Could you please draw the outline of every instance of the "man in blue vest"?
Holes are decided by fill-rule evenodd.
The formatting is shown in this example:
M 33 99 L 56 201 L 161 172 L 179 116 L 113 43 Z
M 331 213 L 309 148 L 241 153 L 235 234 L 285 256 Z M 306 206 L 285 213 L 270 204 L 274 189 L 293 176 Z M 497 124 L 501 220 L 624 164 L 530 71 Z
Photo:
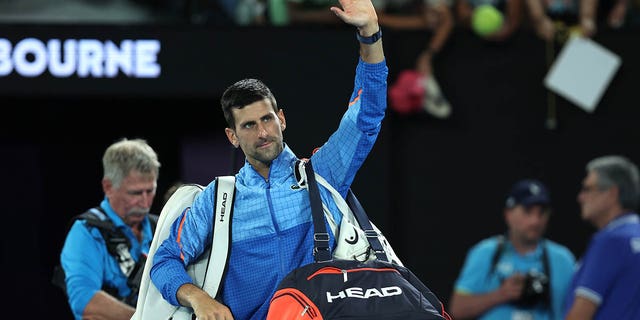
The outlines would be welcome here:
M 142 262 L 149 250 L 153 234 L 149 213 L 156 191 L 160 163 L 154 150 L 143 139 L 134 139 L 130 140 L 125 138 L 110 145 L 106 150 L 103 157 L 103 172 L 102 186 L 105 196 L 99 206 L 88 211 L 92 219 L 77 219 L 68 232 L 60 257 L 61 265 L 65 275 L 65 287 L 70 307 L 75 319 L 130 319 L 134 312 L 137 298 L 135 279 L 136 271 L 143 267 Z M 114 227 L 119 231 L 112 236 L 103 231 Z M 109 228 L 101 228 L 106 223 Z
M 575 260 L 574 255 L 564 246 L 543 237 L 551 212 L 551 199 L 547 188 L 542 182 L 532 179 L 523 179 L 514 184 L 505 202 L 504 217 L 508 228 L 506 234 L 490 237 L 481 241 L 470 249 L 461 272 L 455 284 L 454 292 L 451 299 L 450 311 L 454 319 L 511 320 L 523 319 L 532 320 L 552 320 L 561 318 L 564 300 L 574 268 Z

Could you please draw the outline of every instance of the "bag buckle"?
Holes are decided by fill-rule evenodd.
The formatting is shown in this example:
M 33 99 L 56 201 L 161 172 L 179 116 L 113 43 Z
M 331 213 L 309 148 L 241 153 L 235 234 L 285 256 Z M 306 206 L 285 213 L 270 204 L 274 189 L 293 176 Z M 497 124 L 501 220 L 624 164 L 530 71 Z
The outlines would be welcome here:
M 326 233 L 314 233 L 314 245 L 313 254 L 316 262 L 326 262 L 332 260 L 331 253 L 329 247 L 329 238 L 330 240 L 329 234 L 325 232 Z
M 374 230 L 364 230 L 364 233 L 367 238 L 376 238 L 378 237 L 378 233 Z
M 327 233 L 314 233 L 314 241 L 323 242 L 328 242 L 329 240 L 329 234 Z
M 332 261 L 332 259 L 330 251 L 328 247 L 324 247 L 318 248 L 320 247 L 314 247 L 313 254 L 314 257 L 316 262 L 320 262 L 319 263 Z

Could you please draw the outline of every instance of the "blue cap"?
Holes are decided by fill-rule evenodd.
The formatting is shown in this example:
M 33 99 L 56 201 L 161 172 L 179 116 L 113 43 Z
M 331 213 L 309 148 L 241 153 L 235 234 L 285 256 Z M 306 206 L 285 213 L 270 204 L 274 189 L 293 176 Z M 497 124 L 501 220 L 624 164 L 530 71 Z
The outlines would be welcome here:
M 519 181 L 514 184 L 507 198 L 505 206 L 509 208 L 513 207 L 517 205 L 522 205 L 526 207 L 535 205 L 550 206 L 550 196 L 547 187 L 540 181 L 532 179 L 525 179 Z

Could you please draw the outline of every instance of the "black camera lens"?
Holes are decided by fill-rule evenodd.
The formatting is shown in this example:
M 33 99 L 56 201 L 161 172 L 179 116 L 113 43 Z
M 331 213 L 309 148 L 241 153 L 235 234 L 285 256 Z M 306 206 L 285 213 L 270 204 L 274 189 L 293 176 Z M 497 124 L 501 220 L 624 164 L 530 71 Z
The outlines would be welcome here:
M 527 308 L 535 306 L 541 303 L 549 303 L 549 279 L 545 274 L 538 272 L 530 272 L 526 274 L 522 293 L 520 299 L 515 302 L 516 305 Z

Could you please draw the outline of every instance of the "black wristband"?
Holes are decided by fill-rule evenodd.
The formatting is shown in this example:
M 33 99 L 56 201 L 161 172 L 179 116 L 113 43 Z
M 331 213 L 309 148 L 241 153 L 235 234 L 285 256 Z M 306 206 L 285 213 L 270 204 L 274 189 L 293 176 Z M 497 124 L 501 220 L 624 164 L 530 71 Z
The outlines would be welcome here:
M 359 34 L 359 32 L 356 32 L 356 36 L 358 41 L 365 44 L 372 44 L 376 42 L 381 38 L 382 34 L 382 32 L 380 28 L 377 32 L 372 35 L 368 37 L 364 37 Z

